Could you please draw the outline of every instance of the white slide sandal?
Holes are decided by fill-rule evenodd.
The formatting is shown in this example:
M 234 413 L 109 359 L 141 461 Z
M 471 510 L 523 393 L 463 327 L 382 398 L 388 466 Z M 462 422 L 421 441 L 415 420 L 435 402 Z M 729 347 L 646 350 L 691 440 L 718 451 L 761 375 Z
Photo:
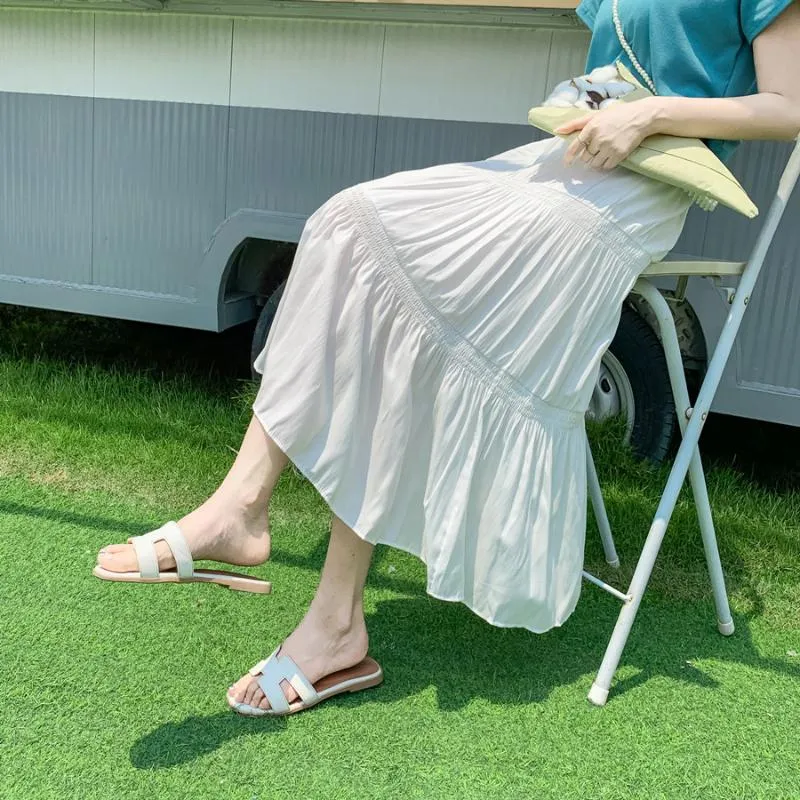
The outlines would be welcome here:
M 280 646 L 268 658 L 255 665 L 249 672 L 257 681 L 270 705 L 270 709 L 264 709 L 235 701 L 228 695 L 227 700 L 230 707 L 240 715 L 254 717 L 291 715 L 310 708 L 339 694 L 356 692 L 377 686 L 383 681 L 383 672 L 380 666 L 374 659 L 367 657 L 355 666 L 329 674 L 312 685 L 290 656 L 279 654 Z M 300 698 L 289 703 L 280 684 L 285 679 L 298 694 Z
M 190 549 L 177 523 L 173 521 L 169 521 L 159 528 L 146 534 L 128 540 L 133 546 L 137 557 L 139 572 L 120 572 L 109 570 L 97 565 L 93 568 L 93 574 L 100 579 L 119 582 L 148 583 L 183 583 L 194 582 L 211 583 L 239 591 L 267 594 L 271 592 L 271 583 L 263 580 L 229 571 L 205 569 L 196 570 Z M 164 541 L 171 551 L 176 563 L 176 570 L 159 570 L 155 546 L 158 541 Z

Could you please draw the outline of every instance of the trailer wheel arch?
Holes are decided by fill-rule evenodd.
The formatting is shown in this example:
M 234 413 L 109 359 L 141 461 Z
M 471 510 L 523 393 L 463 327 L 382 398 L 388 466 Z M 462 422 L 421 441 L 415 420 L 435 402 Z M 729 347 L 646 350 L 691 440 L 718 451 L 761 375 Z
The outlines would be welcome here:
M 250 209 L 241 209 L 230 216 L 220 224 L 211 237 L 205 251 L 198 275 L 198 290 L 199 300 L 210 307 L 216 318 L 215 330 L 220 331 L 241 323 L 258 317 L 258 290 L 244 291 L 237 285 L 237 264 L 249 241 L 266 241 L 292 245 L 298 242 L 306 220 L 304 215 L 288 214 Z

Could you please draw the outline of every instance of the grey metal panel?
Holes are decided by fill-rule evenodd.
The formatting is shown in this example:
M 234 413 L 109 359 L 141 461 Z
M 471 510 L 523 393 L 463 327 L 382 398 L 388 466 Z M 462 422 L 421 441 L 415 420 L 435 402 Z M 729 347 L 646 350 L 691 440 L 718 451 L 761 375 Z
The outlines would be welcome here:
M 528 125 L 501 124 L 383 117 L 378 122 L 378 136 L 375 160 L 375 176 L 379 177 L 399 171 L 427 167 L 437 164 L 481 160 L 532 141 L 545 138 L 545 134 Z
M 212 287 L 200 285 L 197 271 L 210 235 L 225 216 L 225 179 L 228 109 L 216 106 L 145 101 L 99 99 L 95 101 L 94 160 L 94 284 L 194 298 L 208 294 Z
M 717 403 L 718 408 L 756 417 L 762 416 L 764 399 L 759 393 L 786 393 L 800 396 L 800 363 L 795 355 L 800 349 L 800 230 L 792 221 L 800 218 L 800 192 L 795 192 L 774 240 L 742 326 Z M 727 209 L 716 210 L 709 220 L 704 254 L 739 261 L 749 256 L 775 192 L 779 177 L 784 168 L 791 148 L 789 143 L 753 142 L 741 145 L 730 165 L 761 210 L 761 215 L 750 223 Z M 696 309 L 701 317 L 719 314 L 718 310 L 701 306 Z M 793 422 L 800 423 L 800 399 L 792 398 L 797 405 Z M 732 398 L 738 391 L 742 396 Z M 743 392 L 745 385 L 751 391 Z
M 795 392 L 759 389 L 739 382 L 737 378 L 737 360 L 734 354 L 727 365 L 712 406 L 712 411 L 755 419 L 800 426 L 800 396 Z M 687 297 L 693 308 L 697 311 L 709 349 L 716 345 L 730 307 L 717 289 L 707 279 L 690 279 Z M 758 322 L 764 328 L 768 327 L 769 321 L 762 316 Z
M 800 373 L 795 355 L 800 347 L 800 230 L 794 222 L 800 218 L 800 191 L 795 191 L 766 261 L 712 408 L 718 412 L 800 426 Z M 792 145 L 767 142 L 751 142 L 741 145 L 730 165 L 761 210 L 761 215 L 753 221 L 746 221 L 741 216 L 722 208 L 709 215 L 702 255 L 734 260 L 746 259 L 750 254 L 776 190 L 778 178 L 786 163 Z M 729 309 L 717 290 L 706 280 L 690 280 L 688 298 L 701 322 L 709 351 L 715 347 Z
M 0 93 L 0 273 L 40 278 L 57 278 L 89 283 L 91 279 L 91 233 L 92 211 L 91 155 L 92 100 L 88 98 L 10 93 Z
M 744 319 L 737 350 L 737 378 L 742 383 L 759 385 L 763 389 L 787 389 L 800 395 L 800 362 L 796 355 L 800 349 L 800 231 L 796 223 L 800 218 L 800 191 L 796 191 L 791 199 L 767 257 L 766 263 Z M 744 145 L 734 159 L 733 168 L 762 212 L 766 215 L 791 149 L 791 144 L 758 142 Z M 741 219 L 731 219 L 732 214 L 724 214 L 709 225 L 709 236 L 720 240 L 725 256 L 743 258 L 750 253 L 763 221 L 763 216 L 748 224 L 742 224 Z
M 682 233 L 674 249 L 675 253 L 699 257 L 703 255 L 707 229 L 710 215 L 695 205 L 690 210 Z
M 254 208 L 294 214 L 310 214 L 330 197 L 342 189 L 371 178 L 375 152 L 376 116 L 273 109 L 231 108 L 227 214 L 231 214 L 242 208 Z

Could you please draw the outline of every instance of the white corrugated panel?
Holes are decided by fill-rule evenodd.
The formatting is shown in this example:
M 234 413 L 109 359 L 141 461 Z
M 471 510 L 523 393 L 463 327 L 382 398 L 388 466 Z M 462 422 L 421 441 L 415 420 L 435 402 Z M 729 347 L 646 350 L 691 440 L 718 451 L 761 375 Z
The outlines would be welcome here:
M 584 73 L 590 37 L 589 32 L 579 31 L 554 31 L 549 63 L 546 92 L 547 94 L 561 81 L 580 75 Z
M 380 109 L 381 115 L 397 117 L 526 124 L 528 108 L 544 96 L 552 31 L 505 28 L 484 28 L 460 26 L 403 25 L 387 27 Z
M 93 91 L 93 59 L 94 15 L 80 12 L 45 12 L 2 9 L 0 13 L 0 91 L 73 96 L 91 96 Z
M 248 20 L 235 20 L 232 74 L 231 104 L 235 106 L 369 114 L 377 115 L 384 26 L 357 22 L 334 22 L 314 20 Z
M 96 96 L 106 98 L 167 101 L 227 105 L 229 101 L 232 20 L 201 16 L 123 15 L 97 13 L 96 18 Z

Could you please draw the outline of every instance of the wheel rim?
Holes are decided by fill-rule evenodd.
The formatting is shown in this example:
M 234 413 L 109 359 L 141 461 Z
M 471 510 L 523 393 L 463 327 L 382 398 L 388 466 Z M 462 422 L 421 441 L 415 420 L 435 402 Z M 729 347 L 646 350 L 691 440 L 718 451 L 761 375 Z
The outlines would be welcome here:
M 611 352 L 607 351 L 602 360 L 600 370 L 587 413 L 588 418 L 595 421 L 600 421 L 620 415 L 625 419 L 626 425 L 625 442 L 629 441 L 632 434 L 635 420 L 635 405 L 633 391 L 628 377 L 620 362 Z

